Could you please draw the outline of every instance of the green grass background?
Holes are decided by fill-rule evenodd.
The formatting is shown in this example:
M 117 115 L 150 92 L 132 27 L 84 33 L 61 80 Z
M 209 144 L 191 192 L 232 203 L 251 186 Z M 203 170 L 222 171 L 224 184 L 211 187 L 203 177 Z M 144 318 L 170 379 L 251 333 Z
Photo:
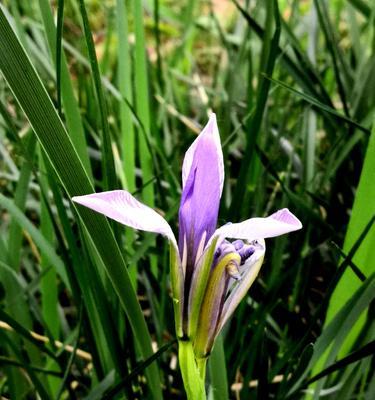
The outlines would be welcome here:
M 81 399 L 184 399 L 184 391 L 177 363 L 167 246 L 163 238 L 130 230 L 70 202 L 71 196 L 123 187 L 163 214 L 176 232 L 181 188 L 180 172 L 183 156 L 212 111 L 216 112 L 224 153 L 226 179 L 218 223 L 266 215 L 286 206 L 303 221 L 304 230 L 268 241 L 266 258 L 260 276 L 220 336 L 210 360 L 207 387 L 210 399 L 296 399 L 300 398 L 371 399 L 375 397 L 374 360 L 375 180 L 375 5 L 369 0 L 246 1 L 93 0 L 4 0 L 0 7 L 0 393 L 4 398 Z

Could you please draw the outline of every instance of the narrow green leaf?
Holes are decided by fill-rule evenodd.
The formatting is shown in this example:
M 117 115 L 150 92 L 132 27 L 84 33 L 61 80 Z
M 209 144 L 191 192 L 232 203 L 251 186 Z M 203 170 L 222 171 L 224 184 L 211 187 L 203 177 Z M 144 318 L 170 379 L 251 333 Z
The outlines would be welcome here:
M 150 103 L 148 81 L 148 75 L 146 55 L 146 45 L 144 36 L 143 13 L 143 9 L 141 0 L 133 0 L 134 13 L 135 33 L 136 44 L 135 45 L 135 54 L 134 75 L 136 92 L 135 95 L 135 103 L 137 114 L 145 130 L 146 136 L 150 136 L 151 121 L 150 112 Z M 146 137 L 139 131 L 139 155 L 141 164 L 143 184 L 149 181 L 153 178 L 153 167 L 152 156 L 148 147 Z M 149 184 L 142 189 L 142 196 L 146 204 L 152 207 L 154 204 L 154 194 L 153 185 Z
M 363 16 L 367 18 L 368 17 L 371 15 L 371 9 L 367 2 L 363 0 L 348 0 L 353 6 L 355 8 L 363 14 Z
M 128 14 L 125 0 L 116 0 L 116 11 L 118 46 L 118 83 L 119 91 L 122 97 L 120 101 L 120 123 L 122 150 L 123 171 L 125 178 L 124 188 L 132 193 L 136 190 L 135 163 L 135 157 L 136 153 L 134 125 L 132 119 L 132 109 L 128 106 L 133 104 L 132 77 L 132 70 L 131 57 L 128 39 L 129 34 L 128 27 Z M 126 232 L 126 244 L 129 243 L 128 250 L 132 251 L 131 246 L 134 242 L 135 238 L 135 233 L 130 228 Z M 130 272 L 133 285 L 137 289 L 137 275 L 138 269 L 135 263 Z
M 370 133 L 368 129 L 352 119 L 345 116 L 340 113 L 334 109 L 322 103 L 308 94 L 299 91 L 284 83 L 279 80 L 269 77 L 266 78 L 270 80 L 276 84 L 286 89 L 302 98 L 305 101 L 313 105 L 318 109 L 325 111 L 333 115 L 355 127 L 368 134 Z
M 13 220 L 9 228 L 8 244 L 10 263 L 17 272 L 20 268 L 22 236 L 23 238 L 22 226 Z M 28 160 L 26 160 L 22 166 L 18 183 L 14 196 L 14 204 L 23 212 L 25 208 L 28 187 L 31 175 L 31 168 Z M 28 142 L 25 146 L 30 158 L 32 158 L 35 150 L 36 139 L 34 135 L 30 135 Z
M 87 13 L 84 0 L 79 0 L 80 11 L 83 23 L 85 39 L 88 50 L 90 63 L 99 107 L 102 131 L 102 142 L 103 148 L 101 153 L 102 155 L 102 164 L 104 188 L 106 190 L 117 188 L 117 181 L 114 161 L 111 144 L 110 131 L 108 120 L 108 115 L 106 99 L 105 99 L 102 87 L 98 62 L 96 54 L 95 47 L 90 27 Z
M 40 265 L 42 270 L 43 278 L 40 282 L 42 316 L 44 324 L 49 335 L 53 338 L 58 338 L 60 330 L 60 317 L 58 311 L 58 294 L 58 283 L 56 271 L 51 264 L 47 255 L 42 251 Z M 54 245 L 54 233 L 52 219 L 49 214 L 49 205 L 45 200 L 48 195 L 48 185 L 46 176 L 41 175 L 39 181 L 40 186 L 45 195 L 40 204 L 40 231 L 44 238 L 50 243 L 52 248 Z M 59 380 L 49 376 L 47 380 L 53 397 L 56 394 L 59 386 Z M 46 171 L 46 165 L 41 154 L 40 153 L 39 162 L 41 171 Z M 56 363 L 49 362 L 49 368 L 57 367 Z
M 122 97 L 127 100 L 129 104 L 133 104 L 133 98 L 131 82 L 131 60 L 128 39 L 129 31 L 128 33 L 127 10 L 125 0 L 117 0 L 117 13 L 118 51 L 118 71 L 119 91 Z M 126 179 L 126 189 L 131 192 L 135 191 L 135 153 L 134 130 L 131 111 L 125 101 L 121 99 L 120 106 L 120 117 L 122 144 L 122 155 L 124 172 Z
M 313 355 L 313 351 L 314 347 L 312 343 L 309 343 L 304 349 L 298 361 L 298 363 L 290 377 L 288 373 L 285 374 L 281 386 L 280 390 L 278 392 L 277 397 L 284 398 L 286 392 L 288 392 L 291 387 L 296 383 L 303 374 L 305 374 L 308 367 L 311 359 Z M 292 362 L 287 371 L 292 369 Z
M 258 381 L 257 400 L 268 400 L 269 398 L 268 370 L 268 366 L 269 362 L 268 357 L 268 343 L 267 332 L 264 328 L 264 333 L 262 338 L 260 352 Z
M 318 18 L 324 34 L 328 50 L 331 55 L 334 73 L 339 95 L 343 106 L 345 115 L 349 117 L 346 88 L 351 84 L 352 84 L 350 75 L 340 49 L 338 45 L 338 41 L 335 37 L 333 29 L 325 2 L 322 2 L 314 0 L 314 4 L 317 11 Z
M 225 357 L 224 347 L 222 335 L 219 335 L 217 338 L 208 362 L 210 381 L 210 392 L 213 400 L 227 400 L 229 395 L 228 389 L 227 372 Z
M 103 398 L 104 393 L 112 386 L 113 386 L 115 379 L 115 371 L 113 370 L 107 374 L 104 379 L 101 380 L 89 393 L 83 400 L 102 400 Z
M 369 140 L 360 178 L 355 197 L 352 211 L 344 243 L 343 251 L 347 254 L 361 233 L 364 227 L 375 215 L 375 186 L 373 183 L 375 180 L 375 123 Z M 347 301 L 359 286 L 361 284 L 356 280 L 352 279 L 351 272 L 347 271 L 344 275 L 332 296 L 327 314 L 326 323 L 328 325 L 335 315 L 341 304 Z M 375 249 L 373 244 L 375 243 L 375 224 L 374 224 L 353 258 L 353 261 L 367 277 L 375 272 Z M 341 355 L 347 354 L 363 324 L 363 317 L 360 321 L 352 330 L 342 350 Z
M 61 377 L 63 373 L 56 371 L 50 370 L 46 370 L 46 369 L 31 365 L 27 365 L 27 368 L 35 372 L 43 374 L 50 375 L 56 377 Z M 25 367 L 24 363 L 18 361 L 4 356 L 0 356 L 0 365 L 4 364 L 18 367 L 24 369 Z
M 59 114 L 61 114 L 61 64 L 62 42 L 63 21 L 64 11 L 64 0 L 58 0 L 57 13 L 57 18 L 56 41 L 56 73 L 57 95 L 57 106 Z
M 372 227 L 375 221 L 375 216 L 367 225 L 355 242 L 347 255 L 336 271 L 327 289 L 323 300 L 316 309 L 302 338 L 297 345 L 293 346 L 290 351 L 287 352 L 279 363 L 278 368 L 280 368 L 288 363 L 288 361 L 300 351 L 306 344 L 309 339 L 312 330 L 319 318 L 323 318 L 325 309 L 332 295 L 332 294 L 347 268 L 351 263 L 351 261 Z M 278 369 L 274 367 L 273 375 L 275 375 L 275 370 L 278 371 Z M 354 296 L 349 300 L 353 301 Z M 358 282 L 362 282 L 360 278 Z M 367 284 L 367 280 L 363 283 Z
M 38 348 L 41 352 L 45 353 L 50 357 L 53 359 L 56 359 L 56 357 L 52 351 L 46 347 L 44 343 L 41 342 L 32 336 L 28 330 L 26 329 L 2 309 L 0 309 L 0 319 L 5 322 L 14 329 L 15 332 L 20 335 Z
M 29 233 L 37 245 L 45 254 L 49 261 L 54 267 L 66 285 L 69 289 L 69 284 L 66 273 L 65 267 L 60 258 L 47 240 L 43 236 L 39 230 L 35 227 L 15 204 L 9 199 L 0 193 L 0 206 L 4 208 L 11 214 L 15 221 Z
M 29 376 L 32 381 L 34 386 L 38 393 L 38 394 L 42 400 L 48 400 L 50 397 L 46 388 L 42 381 L 39 378 L 35 372 L 35 368 L 32 367 L 27 361 L 25 357 L 19 348 L 19 345 L 15 343 L 7 334 L 0 330 L 0 334 L 1 342 L 9 346 L 12 350 L 12 351 L 18 359 L 17 361 L 20 363 Z
M 104 393 L 102 399 L 111 399 L 115 396 L 128 385 L 132 383 L 130 382 L 137 377 L 141 373 L 152 363 L 156 360 L 174 344 L 176 343 L 176 340 L 173 340 L 168 343 L 164 345 L 150 357 L 147 359 L 138 363 L 138 364 L 130 374 L 124 378 L 119 382 L 115 383 L 115 385 Z
M 85 169 L 88 176 L 92 179 L 91 167 L 88 155 L 86 140 L 84 132 L 83 125 L 77 101 L 74 94 L 74 91 L 67 64 L 64 52 L 62 50 L 61 55 L 61 94 L 65 117 L 66 119 L 67 131 Z M 56 46 L 58 42 L 58 38 L 55 27 L 50 3 L 48 0 L 39 0 L 39 4 L 49 48 L 53 62 L 56 62 L 58 55 L 58 51 Z
M 323 103 L 333 107 L 333 104 L 321 81 L 318 76 L 314 79 L 319 86 L 319 90 L 316 89 L 312 83 L 311 76 L 306 73 L 304 69 L 299 66 L 298 63 L 295 63 L 285 50 L 278 46 L 278 51 L 280 54 L 280 60 L 286 69 L 293 77 L 300 86 L 308 93 L 319 99 Z M 240 6 L 237 0 L 231 0 L 236 6 L 249 25 L 259 37 L 263 39 L 265 33 L 264 29 L 260 26 L 258 24 L 244 8 Z
M 60 384 L 60 387 L 58 391 L 56 396 L 56 400 L 60 399 L 63 393 L 64 386 L 67 384 L 67 380 L 76 355 L 76 352 L 78 347 L 80 336 L 82 324 L 82 316 L 83 308 L 81 304 L 79 311 L 78 319 L 77 336 L 77 337 L 74 344 L 73 350 L 70 355 L 66 368 L 64 372 L 63 378 Z
M 346 357 L 337 361 L 333 364 L 326 368 L 322 371 L 308 380 L 307 384 L 310 384 L 334 372 L 344 368 L 349 365 L 362 359 L 366 357 L 373 356 L 375 353 L 375 340 L 365 345 L 358 350 L 351 353 Z
M 270 81 L 263 75 L 272 76 L 278 54 L 279 48 L 280 30 L 281 30 L 279 9 L 277 0 L 268 0 L 266 4 L 267 16 L 267 24 L 264 35 L 264 40 L 262 50 L 262 62 L 259 73 L 260 80 L 257 93 L 256 109 L 247 130 L 247 138 L 245 151 L 238 178 L 240 182 L 248 182 L 250 167 L 252 163 L 255 152 L 256 146 L 260 133 L 263 115 L 266 107 L 270 86 Z M 229 211 L 230 215 L 238 218 L 240 212 L 242 208 L 241 204 L 244 200 L 246 189 L 246 184 L 236 185 L 234 193 L 233 200 Z M 274 33 L 271 33 L 275 24 Z
M 42 313 L 44 321 L 53 337 L 59 337 L 60 324 L 58 312 L 58 297 L 57 278 L 55 270 L 51 264 L 48 256 L 42 251 L 41 265 L 42 271 L 46 272 L 41 282 L 42 308 Z M 50 243 L 52 248 L 54 247 L 53 242 L 54 244 L 53 226 L 48 211 L 46 203 L 43 198 L 41 202 L 40 219 L 40 227 L 39 229 L 43 237 Z M 46 176 L 40 176 L 40 183 L 44 193 L 48 194 L 48 186 Z M 40 159 L 40 170 L 44 171 L 46 168 L 41 156 Z
M 375 294 L 375 273 L 365 281 L 361 286 L 339 310 L 331 321 L 324 329 L 317 341 L 314 347 L 314 353 L 308 367 L 305 372 L 289 392 L 289 394 L 297 391 L 303 379 L 305 379 L 312 367 L 321 368 L 322 362 L 322 358 L 333 343 L 334 343 L 334 351 L 330 353 L 328 359 L 324 360 L 329 364 L 333 362 L 343 342 L 350 331 L 353 325 L 359 318 L 362 313 L 369 305 L 374 298 Z

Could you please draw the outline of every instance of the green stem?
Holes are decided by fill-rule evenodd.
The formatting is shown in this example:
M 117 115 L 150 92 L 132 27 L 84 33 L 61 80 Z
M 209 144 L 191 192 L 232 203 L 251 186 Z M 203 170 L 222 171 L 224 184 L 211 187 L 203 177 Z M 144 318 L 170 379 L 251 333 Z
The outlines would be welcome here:
M 188 341 L 179 341 L 179 363 L 184 385 L 188 400 L 206 400 L 205 385 L 205 359 L 203 364 L 200 358 L 198 365 L 195 357 L 192 342 Z
M 199 373 L 200 376 L 204 383 L 205 380 L 206 372 L 207 358 L 199 358 L 195 360 L 197 361 L 196 362 Z

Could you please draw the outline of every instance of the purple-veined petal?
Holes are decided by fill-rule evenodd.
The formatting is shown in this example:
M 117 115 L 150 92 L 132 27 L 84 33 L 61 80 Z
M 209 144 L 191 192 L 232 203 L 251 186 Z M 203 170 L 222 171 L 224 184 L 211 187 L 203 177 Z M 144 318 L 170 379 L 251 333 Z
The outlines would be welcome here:
M 232 288 L 228 297 L 225 301 L 221 316 L 221 318 L 217 328 L 216 335 L 220 332 L 222 328 L 233 313 L 250 288 L 259 273 L 264 257 L 266 247 L 264 239 L 261 239 L 254 245 L 256 249 L 252 255 L 247 260 L 244 265 L 240 267 L 241 279 L 233 284 Z
M 229 224 L 223 226 L 216 230 L 214 236 L 218 236 L 228 238 L 245 239 L 249 241 L 258 239 L 274 237 L 298 230 L 302 228 L 302 223 L 287 209 L 285 208 L 265 218 L 252 218 L 239 223 Z
M 222 193 L 224 180 L 224 172 L 223 153 L 222 153 L 220 137 L 216 120 L 216 116 L 213 112 L 210 117 L 208 122 L 203 130 L 195 140 L 186 152 L 185 155 L 182 168 L 182 177 L 183 189 L 185 186 L 186 180 L 187 180 L 192 166 L 195 152 L 198 145 L 201 140 L 207 136 L 210 136 L 216 149 L 217 158 L 219 165 L 219 173 L 220 189 L 220 193 Z
M 183 259 L 186 260 L 186 266 L 187 286 L 189 286 L 192 272 L 197 259 L 201 254 L 208 240 L 215 231 L 224 176 L 223 163 L 223 157 L 220 145 L 220 140 L 216 123 L 216 116 L 213 114 L 205 128 L 186 153 L 183 166 L 183 190 L 179 212 L 179 249 Z
M 127 226 L 137 229 L 161 234 L 167 237 L 175 247 L 177 247 L 175 238 L 171 228 L 165 219 L 154 210 L 140 202 L 128 192 L 124 190 L 114 190 L 105 192 L 73 197 L 72 200 L 77 203 L 89 208 Z

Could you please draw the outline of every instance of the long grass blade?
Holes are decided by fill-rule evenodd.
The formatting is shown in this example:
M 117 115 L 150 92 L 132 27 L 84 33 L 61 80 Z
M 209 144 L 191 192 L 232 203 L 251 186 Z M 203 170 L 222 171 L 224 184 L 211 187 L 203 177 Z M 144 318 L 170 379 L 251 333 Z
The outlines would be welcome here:
M 375 188 L 373 184 L 375 177 L 375 127 L 374 127 L 369 140 L 365 158 L 362 169 L 361 175 L 357 189 L 352 212 L 347 231 L 344 244 L 343 250 L 346 254 L 351 248 L 363 229 L 365 224 L 375 217 L 375 202 L 371 199 L 375 199 Z M 367 277 L 375 272 L 375 250 L 373 244 L 375 241 L 375 226 L 373 225 L 360 247 L 353 257 L 353 261 Z M 332 296 L 327 314 L 326 325 L 330 322 L 334 316 L 340 304 L 349 299 L 351 294 L 359 287 L 359 281 L 351 279 L 350 272 L 346 272 Z M 363 323 L 363 317 L 358 324 L 352 329 L 342 350 L 341 355 L 347 354 L 355 339 Z
M 86 43 L 88 50 L 90 63 L 99 107 L 100 116 L 102 131 L 102 142 L 103 146 L 102 157 L 103 183 L 103 189 L 106 190 L 115 189 L 117 186 L 117 181 L 115 169 L 115 165 L 113 155 L 111 144 L 110 130 L 108 120 L 108 113 L 106 100 L 104 96 L 101 81 L 99 67 L 95 50 L 95 47 L 91 31 L 87 13 L 84 0 L 79 0 L 80 11 L 83 23 L 84 32 Z
M 50 263 L 52 264 L 64 282 L 67 287 L 69 287 L 69 283 L 67 277 L 64 265 L 61 260 L 61 258 L 57 255 L 55 251 L 48 241 L 43 236 L 39 230 L 33 225 L 16 205 L 9 199 L 4 196 L 0 192 L 0 206 L 6 209 L 13 217 L 16 222 L 26 230 L 27 230 L 32 237 L 35 242 L 48 258 Z
M 220 335 L 216 341 L 216 342 L 213 350 L 209 360 L 210 391 L 211 396 L 215 400 L 224 400 L 228 399 L 228 389 L 227 372 L 224 349 L 223 340 Z
M 71 139 L 85 169 L 88 176 L 92 179 L 91 167 L 87 150 L 87 145 L 83 127 L 83 124 L 78 105 L 75 95 L 67 64 L 67 61 L 63 50 L 61 53 L 61 94 L 65 117 L 66 119 L 67 131 Z M 56 62 L 58 50 L 56 46 L 58 41 L 58 38 L 51 10 L 51 6 L 48 0 L 39 0 L 39 4 L 51 57 L 54 63 Z
M 251 163 L 254 157 L 256 144 L 260 133 L 262 118 L 265 109 L 271 82 L 263 75 L 272 76 L 277 56 L 280 36 L 280 19 L 278 5 L 277 1 L 269 0 L 266 5 L 267 7 L 267 24 L 262 51 L 263 55 L 263 62 L 261 66 L 262 69 L 259 74 L 260 81 L 257 96 L 257 105 L 255 111 L 248 129 L 247 139 L 244 157 L 245 162 L 242 162 L 239 177 L 239 182 L 247 182 Z M 234 195 L 230 210 L 230 214 L 237 217 L 241 208 L 240 204 L 243 202 L 246 189 L 246 184 L 241 185 L 237 185 Z M 273 18 L 275 22 L 275 28 L 273 34 L 271 33 L 273 29 Z
M 135 97 L 136 112 L 145 130 L 145 135 L 140 131 L 138 135 L 139 145 L 139 155 L 142 171 L 142 177 L 144 185 L 153 178 L 153 163 L 151 154 L 147 144 L 147 140 L 146 136 L 150 137 L 150 131 L 151 125 L 149 89 L 147 64 L 146 55 L 146 46 L 144 34 L 143 11 L 142 2 L 139 0 L 133 0 L 135 29 L 135 62 L 134 75 L 136 92 Z M 154 204 L 154 194 L 153 183 L 143 187 L 142 196 L 145 202 L 152 207 Z

